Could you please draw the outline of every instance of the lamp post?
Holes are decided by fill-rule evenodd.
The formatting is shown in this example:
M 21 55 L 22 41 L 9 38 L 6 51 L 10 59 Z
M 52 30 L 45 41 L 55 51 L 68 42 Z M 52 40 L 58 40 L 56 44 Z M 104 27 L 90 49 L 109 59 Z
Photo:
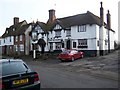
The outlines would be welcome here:
M 36 49 L 35 45 L 38 39 L 38 36 L 36 31 L 32 31 L 32 35 L 33 47 L 33 58 L 36 59 Z

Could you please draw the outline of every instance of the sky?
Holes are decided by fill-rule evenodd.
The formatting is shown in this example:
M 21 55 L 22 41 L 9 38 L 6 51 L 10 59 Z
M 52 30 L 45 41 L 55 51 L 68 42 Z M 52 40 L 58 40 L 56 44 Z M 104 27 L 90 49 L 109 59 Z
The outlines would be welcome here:
M 116 32 L 116 41 L 118 38 L 118 4 L 119 0 L 4 0 L 0 0 L 0 37 L 4 33 L 6 28 L 11 26 L 12 24 L 13 26 L 13 18 L 15 17 L 19 17 L 19 21 L 21 21 L 25 20 L 29 23 L 34 21 L 35 23 L 38 19 L 38 21 L 44 22 L 46 23 L 49 17 L 49 15 L 48 10 L 53 9 L 55 9 L 56 18 L 60 18 L 74 15 L 78 14 L 87 13 L 85 12 L 89 11 L 98 16 L 100 16 L 100 3 L 101 1 L 103 2 L 104 14 L 104 20 L 106 23 L 106 18 L 107 10 L 109 10 L 111 15 L 111 25 L 112 29 Z

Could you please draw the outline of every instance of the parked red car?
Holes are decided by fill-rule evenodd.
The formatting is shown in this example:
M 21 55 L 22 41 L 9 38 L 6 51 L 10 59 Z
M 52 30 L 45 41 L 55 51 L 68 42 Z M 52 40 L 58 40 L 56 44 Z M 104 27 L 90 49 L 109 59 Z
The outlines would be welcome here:
M 84 54 L 83 52 L 75 50 L 65 50 L 58 55 L 58 59 L 62 60 L 60 61 L 69 60 L 74 61 L 74 60 L 79 58 L 83 58 Z

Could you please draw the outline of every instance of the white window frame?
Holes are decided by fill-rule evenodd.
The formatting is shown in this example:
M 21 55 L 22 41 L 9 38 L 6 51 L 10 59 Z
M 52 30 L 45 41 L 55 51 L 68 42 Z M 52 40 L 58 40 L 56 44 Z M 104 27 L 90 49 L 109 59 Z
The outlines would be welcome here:
M 55 37 L 60 37 L 61 35 L 61 30 L 59 30 L 57 31 L 56 29 L 55 33 Z
M 9 40 L 11 43 L 11 37 L 10 35 Z
M 71 30 L 66 30 L 66 36 L 71 36 Z
M 15 50 L 17 53 L 18 49 L 18 46 L 16 44 L 15 46 Z
M 20 41 L 22 41 L 23 36 L 21 34 L 20 37 Z
M 88 46 L 87 43 L 87 39 L 78 39 L 78 46 Z
M 86 32 L 86 25 L 81 25 L 83 26 L 78 26 L 78 32 Z
M 24 51 L 24 45 L 22 44 L 20 44 L 20 51 Z
M 18 36 L 15 36 L 16 41 L 15 39 L 16 43 L 18 40 Z

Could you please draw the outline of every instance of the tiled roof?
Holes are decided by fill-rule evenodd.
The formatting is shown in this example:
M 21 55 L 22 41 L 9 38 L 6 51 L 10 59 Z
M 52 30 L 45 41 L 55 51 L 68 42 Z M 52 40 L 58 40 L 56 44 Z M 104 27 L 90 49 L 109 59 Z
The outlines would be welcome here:
M 3 33 L 2 38 L 4 38 L 10 36 L 14 36 L 18 35 L 23 34 L 24 31 L 27 26 L 28 28 L 27 23 L 24 19 L 24 21 L 18 23 L 18 24 L 10 26 L 9 28 L 6 28 L 6 30 L 4 34 Z

